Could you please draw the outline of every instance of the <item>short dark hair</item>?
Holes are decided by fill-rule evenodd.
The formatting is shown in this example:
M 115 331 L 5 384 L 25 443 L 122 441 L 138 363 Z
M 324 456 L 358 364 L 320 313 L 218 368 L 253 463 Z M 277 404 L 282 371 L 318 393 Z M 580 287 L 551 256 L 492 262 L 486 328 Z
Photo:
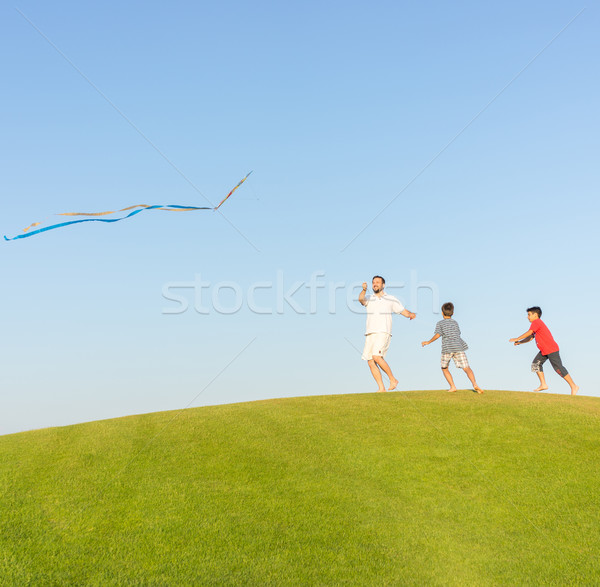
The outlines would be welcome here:
M 453 315 L 454 311 L 454 307 L 453 303 L 449 302 L 442 304 L 441 310 L 442 309 L 443 316 L 447 316 L 449 317 Z
M 527 312 L 535 313 L 537 314 L 540 319 L 542 315 L 542 311 L 540 307 L 538 306 L 532 306 L 534 307 L 527 308 Z
M 378 275 L 376 275 L 371 279 L 373 280 L 377 278 L 381 279 L 383 284 L 385 284 L 385 280 L 382 276 Z

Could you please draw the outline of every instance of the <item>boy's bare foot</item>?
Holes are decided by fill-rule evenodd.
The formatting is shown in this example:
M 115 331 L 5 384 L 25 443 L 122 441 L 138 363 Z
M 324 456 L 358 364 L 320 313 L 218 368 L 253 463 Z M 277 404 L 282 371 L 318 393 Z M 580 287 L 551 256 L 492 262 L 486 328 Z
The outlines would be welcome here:
M 546 386 L 540 386 L 532 391 L 536 392 L 543 391 L 548 389 L 548 387 Z
M 397 386 L 399 382 L 394 378 L 393 377 L 390 381 L 390 385 L 388 389 L 390 391 L 394 390 Z
M 571 395 L 576 395 L 579 389 L 579 386 L 574 386 L 576 387 L 571 388 Z
M 450 394 L 451 393 L 457 392 L 457 388 L 454 387 L 447 390 Z
M 475 386 L 474 385 L 474 389 L 478 394 L 482 394 L 484 393 L 483 389 L 479 388 L 481 387 Z
M 378 392 L 386 392 L 386 389 L 385 388 L 381 388 L 376 391 Z

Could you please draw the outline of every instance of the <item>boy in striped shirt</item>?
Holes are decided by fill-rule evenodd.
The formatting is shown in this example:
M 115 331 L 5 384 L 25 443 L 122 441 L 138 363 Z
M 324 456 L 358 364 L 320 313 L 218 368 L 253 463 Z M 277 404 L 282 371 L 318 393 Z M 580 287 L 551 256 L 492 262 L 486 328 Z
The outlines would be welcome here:
M 475 391 L 479 394 L 483 394 L 483 390 L 478 386 L 473 372 L 468 363 L 465 351 L 468 347 L 466 343 L 461 337 L 461 333 L 458 323 L 452 319 L 454 311 L 454 305 L 450 302 L 442 304 L 442 311 L 443 319 L 436 324 L 435 333 L 433 337 L 428 341 L 421 342 L 423 347 L 442 337 L 442 345 L 441 366 L 443 374 L 450 386 L 449 392 L 457 392 L 451 373 L 448 368 L 451 359 L 453 359 L 457 367 L 463 369 L 471 382 Z

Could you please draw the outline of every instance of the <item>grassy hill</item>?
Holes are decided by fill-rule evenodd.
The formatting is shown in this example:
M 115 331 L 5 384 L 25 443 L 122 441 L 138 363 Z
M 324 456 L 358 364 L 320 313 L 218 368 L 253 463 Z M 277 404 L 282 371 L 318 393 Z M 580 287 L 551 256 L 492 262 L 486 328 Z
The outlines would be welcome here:
M 483 397 L 465 391 L 454 394 L 426 391 L 416 392 L 295 398 L 150 414 L 0 437 L 0 584 L 9 585 L 374 584 L 445 584 L 449 585 L 532 584 L 600 584 L 600 398 L 488 391 Z

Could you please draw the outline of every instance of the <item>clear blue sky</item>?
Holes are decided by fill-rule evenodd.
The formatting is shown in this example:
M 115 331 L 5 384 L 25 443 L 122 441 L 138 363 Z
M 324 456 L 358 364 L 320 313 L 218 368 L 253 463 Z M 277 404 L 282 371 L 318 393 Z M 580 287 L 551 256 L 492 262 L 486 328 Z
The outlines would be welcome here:
M 1 245 L 1 433 L 146 412 L 284 396 L 369 392 L 375 384 L 355 348 L 362 349 L 364 316 L 345 302 L 352 285 L 382 273 L 394 294 L 419 315 L 414 322 L 396 316 L 389 358 L 403 389 L 443 389 L 438 344 L 421 349 L 440 317 L 437 303 L 453 300 L 475 373 L 483 388 L 529 390 L 537 383 L 529 367 L 536 350 L 532 344 L 514 349 L 507 340 L 527 330 L 526 306 L 538 304 L 583 395 L 600 395 L 596 356 L 598 270 L 599 114 L 599 16 L 597 6 L 567 2 L 219 2 L 18 2 L 0 7 L 0 58 L 2 62 L 0 183 L 2 196 L 1 234 L 14 235 L 26 225 L 63 211 L 99 211 L 135 204 L 216 204 L 250 169 L 255 171 L 218 214 L 149 212 L 115 225 L 88 223 Z M 162 296 L 169 284 L 196 280 L 211 283 L 202 292 L 209 314 L 195 312 L 193 289 L 178 290 L 189 302 L 187 312 L 172 314 L 179 304 Z M 311 291 L 303 286 L 286 301 L 280 297 L 317 271 L 324 286 Z M 550 392 L 568 393 L 568 386 L 549 370 Z M 237 313 L 216 312 L 211 296 L 222 309 L 243 305 Z M 459 387 L 468 387 L 464 374 L 454 372 Z

